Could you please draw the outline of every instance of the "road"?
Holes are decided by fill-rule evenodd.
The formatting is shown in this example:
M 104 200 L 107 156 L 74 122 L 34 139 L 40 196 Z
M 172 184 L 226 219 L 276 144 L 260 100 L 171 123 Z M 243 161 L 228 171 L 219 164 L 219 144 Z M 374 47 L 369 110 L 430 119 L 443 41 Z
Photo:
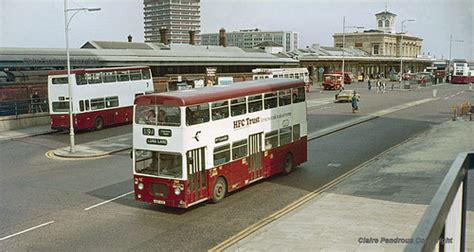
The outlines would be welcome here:
M 47 159 L 44 154 L 49 150 L 67 146 L 69 134 L 51 134 L 6 141 L 0 144 L 0 250 L 140 250 L 167 251 L 171 250 L 202 251 L 212 247 L 261 219 L 286 206 L 300 197 L 316 189 L 398 143 L 425 131 L 435 124 L 449 120 L 453 116 L 450 112 L 451 105 L 466 100 L 473 101 L 474 92 L 466 92 L 467 86 L 442 85 L 436 87 L 439 99 L 381 117 L 308 142 L 308 161 L 288 176 L 276 176 L 259 182 L 230 195 L 220 204 L 201 204 L 186 210 L 168 208 L 134 201 L 132 194 L 125 195 L 132 191 L 131 161 L 127 152 L 123 152 L 99 159 L 72 161 Z M 308 103 L 308 131 L 312 132 L 348 120 L 405 103 L 432 97 L 433 87 L 407 91 L 389 91 L 385 93 L 368 92 L 363 84 L 355 84 L 345 89 L 356 89 L 361 95 L 360 112 L 351 114 L 350 104 L 336 104 L 331 101 L 335 91 L 313 92 L 308 97 L 317 101 Z M 130 132 L 130 125 L 106 129 L 98 132 L 82 132 L 77 135 L 77 144 Z M 95 206 L 118 196 L 123 196 L 111 202 Z

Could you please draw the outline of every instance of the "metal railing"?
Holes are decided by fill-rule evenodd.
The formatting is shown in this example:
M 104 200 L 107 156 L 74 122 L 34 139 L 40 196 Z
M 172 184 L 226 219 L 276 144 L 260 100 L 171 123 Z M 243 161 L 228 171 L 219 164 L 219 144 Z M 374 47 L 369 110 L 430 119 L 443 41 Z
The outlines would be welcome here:
M 412 236 L 412 242 L 407 245 L 405 251 L 409 252 L 430 251 L 465 251 L 466 236 L 467 200 L 468 170 L 474 168 L 474 152 L 464 153 L 459 154 L 455 161 L 454 161 L 431 202 Z
M 41 97 L 37 100 L 30 99 L 26 99 L 7 101 L 0 101 L 0 116 L 16 116 L 24 114 L 28 114 L 39 113 L 49 112 L 48 100 L 47 97 Z

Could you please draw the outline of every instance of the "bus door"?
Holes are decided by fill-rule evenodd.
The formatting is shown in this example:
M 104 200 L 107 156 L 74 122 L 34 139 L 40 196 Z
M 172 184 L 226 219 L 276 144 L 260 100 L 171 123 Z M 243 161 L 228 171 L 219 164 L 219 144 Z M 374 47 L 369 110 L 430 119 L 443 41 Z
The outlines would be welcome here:
M 187 173 L 188 181 L 187 188 L 189 196 L 190 201 L 188 202 L 193 202 L 203 198 L 207 197 L 206 185 L 205 162 L 205 147 L 200 148 L 188 151 L 186 155 L 187 159 Z
M 258 134 L 250 135 L 249 138 L 249 161 L 248 165 L 250 180 L 251 181 L 261 177 L 263 177 L 263 164 L 262 139 L 263 133 L 256 133 Z

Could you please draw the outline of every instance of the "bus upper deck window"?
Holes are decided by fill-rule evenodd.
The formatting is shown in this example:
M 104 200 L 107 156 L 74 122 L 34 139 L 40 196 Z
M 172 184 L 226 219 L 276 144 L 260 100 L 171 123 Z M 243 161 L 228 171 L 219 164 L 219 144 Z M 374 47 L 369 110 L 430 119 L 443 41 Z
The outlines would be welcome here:
M 291 90 L 289 89 L 285 90 L 282 90 L 278 91 L 279 95 L 279 106 L 284 106 L 290 104 L 291 104 Z
M 241 115 L 246 113 L 246 98 L 244 97 L 239 97 L 241 98 L 233 99 L 231 101 L 231 115 L 234 116 Z
M 52 84 L 67 84 L 68 82 L 68 77 L 54 77 L 56 78 L 52 78 Z
M 87 84 L 87 82 L 86 78 L 84 74 L 76 74 L 75 77 L 76 77 L 76 81 L 77 85 L 83 85 Z
M 298 87 L 300 88 L 294 89 L 292 90 L 293 94 L 293 103 L 297 103 L 305 101 L 305 91 L 303 87 Z
M 212 103 L 212 120 L 218 120 L 223 119 L 229 117 L 229 111 L 228 100 L 224 101 Z
M 263 106 L 262 105 L 262 95 L 256 95 L 254 96 L 249 96 L 248 99 L 248 109 L 249 113 L 255 112 L 257 111 L 261 111 Z
M 206 102 L 206 104 L 202 104 L 198 105 L 190 106 L 186 108 L 186 125 L 193 125 L 202 123 L 207 122 L 210 120 L 209 111 L 209 106 Z
M 265 109 L 268 109 L 277 107 L 278 105 L 276 92 L 270 92 L 272 93 L 268 93 L 264 94 L 264 105 Z
M 151 77 L 150 70 L 148 69 L 142 69 L 142 73 L 143 79 L 150 79 Z

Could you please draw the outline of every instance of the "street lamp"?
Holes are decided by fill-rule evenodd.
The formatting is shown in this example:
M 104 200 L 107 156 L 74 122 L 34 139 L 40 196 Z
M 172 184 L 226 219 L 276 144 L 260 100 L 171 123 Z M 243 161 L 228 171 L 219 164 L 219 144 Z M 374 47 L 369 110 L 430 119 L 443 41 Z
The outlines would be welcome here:
M 452 42 L 465 42 L 462 40 L 453 40 L 452 35 L 451 33 L 450 35 L 450 39 L 449 54 L 449 61 L 451 61 L 451 56 L 452 46 Z
M 70 60 L 69 45 L 68 38 L 69 26 L 72 19 L 76 14 L 82 11 L 100 11 L 100 8 L 77 8 L 67 9 L 67 0 L 64 0 L 64 10 L 65 32 L 66 45 L 67 63 L 68 86 L 69 106 L 69 110 L 70 132 L 70 152 L 73 153 L 75 152 L 75 147 L 73 117 L 73 102 L 71 77 Z M 74 12 L 69 18 L 68 16 L 68 12 Z
M 345 74 L 344 75 L 345 65 L 345 57 L 344 59 L 345 53 L 344 49 L 345 45 L 345 28 L 349 28 L 364 29 L 364 27 L 362 26 L 346 26 L 345 23 L 345 16 L 343 16 L 343 30 L 342 37 L 343 35 L 342 50 L 342 86 L 344 86 Z
M 401 22 L 401 32 L 400 49 L 400 76 L 399 80 L 400 82 L 402 81 L 403 69 L 403 58 L 402 51 L 403 53 L 402 47 L 403 43 L 404 27 L 404 23 L 407 22 L 412 22 L 416 20 L 412 19 L 406 19 Z

